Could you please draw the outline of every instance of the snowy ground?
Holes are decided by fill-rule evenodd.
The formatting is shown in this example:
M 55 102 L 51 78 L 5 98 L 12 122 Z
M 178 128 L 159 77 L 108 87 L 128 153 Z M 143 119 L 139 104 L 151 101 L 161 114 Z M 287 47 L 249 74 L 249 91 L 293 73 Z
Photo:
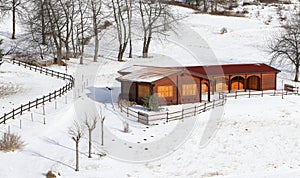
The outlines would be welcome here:
M 78 65 L 78 59 L 69 61 L 68 73 L 73 74 L 76 79 L 76 88 L 71 92 L 67 94 L 67 105 L 64 97 L 57 99 L 58 109 L 54 109 L 54 102 L 46 105 L 46 126 L 43 123 L 42 107 L 32 111 L 34 118 L 32 123 L 29 112 L 5 125 L 0 126 L 1 134 L 10 127 L 11 132 L 21 135 L 27 145 L 23 151 L 12 153 L 0 153 L 0 164 L 4 167 L 0 173 L 0 177 L 14 178 L 19 177 L 44 177 L 45 173 L 51 169 L 59 171 L 63 177 L 74 178 L 91 177 L 300 177 L 300 125 L 299 114 L 300 96 L 293 95 L 284 97 L 278 96 L 270 96 L 247 98 L 229 99 L 224 108 L 217 108 L 193 118 L 167 123 L 161 122 L 157 125 L 147 126 L 130 122 L 130 133 L 124 133 L 122 119 L 126 119 L 119 113 L 116 105 L 111 98 L 116 98 L 120 85 L 115 80 L 118 70 L 133 63 L 139 63 L 153 65 L 197 65 L 202 64 L 256 62 L 268 62 L 269 57 L 266 51 L 266 41 L 274 31 L 278 31 L 278 22 L 267 25 L 260 19 L 213 16 L 200 14 L 194 14 L 189 10 L 178 9 L 188 14 L 188 18 L 179 26 L 179 30 L 186 33 L 181 36 L 172 36 L 170 40 L 163 43 L 155 42 L 152 47 L 155 58 L 144 60 L 137 57 L 131 61 L 122 63 L 106 58 L 99 58 L 99 63 L 93 63 L 90 59 L 86 59 L 86 64 L 82 66 Z M 1 68 L 0 81 L 12 83 L 19 92 L 0 98 L 1 107 L 10 108 L 12 104 L 19 105 L 24 100 L 42 95 L 62 86 L 64 81 L 54 79 L 5 63 Z M 87 159 L 87 134 L 80 143 L 80 172 L 75 172 L 75 159 L 74 143 L 68 134 L 68 130 L 72 125 L 74 119 L 82 120 L 86 111 L 90 117 L 99 112 L 101 107 L 105 118 L 104 147 L 101 146 L 101 137 L 100 122 L 94 133 L 93 159 Z M 283 71 L 278 81 L 282 81 L 296 85 L 289 81 L 293 77 L 289 71 Z M 229 32 L 222 35 L 218 31 L 225 26 Z M 54 70 L 65 71 L 64 67 L 51 66 Z M 104 152 L 109 155 L 104 157 L 98 155 Z M 112 93 L 105 87 L 113 87 Z M 22 119 L 22 128 L 20 129 L 20 121 Z

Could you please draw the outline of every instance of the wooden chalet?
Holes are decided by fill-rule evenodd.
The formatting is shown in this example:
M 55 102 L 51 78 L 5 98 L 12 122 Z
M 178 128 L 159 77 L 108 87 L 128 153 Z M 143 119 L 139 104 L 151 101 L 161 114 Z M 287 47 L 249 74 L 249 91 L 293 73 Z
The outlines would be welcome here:
M 157 93 L 160 105 L 165 105 L 189 103 L 201 102 L 204 100 L 211 101 L 211 94 L 218 92 L 230 92 L 238 90 L 271 90 L 276 89 L 277 79 L 277 73 L 281 71 L 265 64 L 231 64 L 229 65 L 195 66 L 183 67 L 164 67 L 142 66 L 133 66 L 120 70 L 119 72 L 122 76 L 116 79 L 121 82 L 121 92 L 120 97 L 124 99 L 142 104 L 142 99 L 150 96 Z

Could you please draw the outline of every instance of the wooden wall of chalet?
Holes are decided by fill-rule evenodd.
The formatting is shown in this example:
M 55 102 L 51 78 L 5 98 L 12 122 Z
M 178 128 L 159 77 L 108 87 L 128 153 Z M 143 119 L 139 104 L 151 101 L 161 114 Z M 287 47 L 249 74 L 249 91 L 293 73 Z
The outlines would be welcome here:
M 177 76 L 170 76 L 172 77 L 165 78 L 161 80 L 159 80 L 153 83 L 154 84 L 153 91 L 154 93 L 158 93 L 158 87 L 161 86 L 172 86 L 173 88 L 172 93 L 172 97 L 160 98 L 158 98 L 161 105 L 167 105 L 176 104 L 178 103 L 177 96 L 178 95 L 177 90 Z
M 262 90 L 271 90 L 276 89 L 276 82 L 277 74 L 273 74 L 275 73 L 271 74 L 262 74 Z
M 183 74 L 183 75 L 172 76 L 168 78 L 165 78 L 161 80 L 154 82 L 154 87 L 153 89 L 154 93 L 158 93 L 158 87 L 161 86 L 172 86 L 173 88 L 173 93 L 172 97 L 160 98 L 159 99 L 160 104 L 168 104 L 166 105 L 173 104 L 182 104 L 187 103 L 200 102 L 200 86 L 201 88 L 200 82 L 200 78 L 195 76 L 192 76 L 187 74 Z M 196 88 L 195 95 L 185 96 L 183 96 L 182 89 L 183 85 L 187 85 L 185 84 L 196 84 Z

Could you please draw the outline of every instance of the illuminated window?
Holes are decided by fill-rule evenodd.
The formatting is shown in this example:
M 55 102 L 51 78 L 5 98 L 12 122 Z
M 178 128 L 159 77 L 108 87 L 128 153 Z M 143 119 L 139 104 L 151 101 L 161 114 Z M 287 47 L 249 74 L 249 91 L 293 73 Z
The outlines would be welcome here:
M 139 97 L 149 97 L 150 95 L 150 87 L 147 85 L 138 85 L 138 93 Z
M 173 86 L 158 86 L 158 96 L 161 97 L 172 97 L 173 95 Z
M 185 96 L 195 96 L 196 94 L 197 89 L 197 85 L 195 84 L 185 84 L 183 85 L 182 86 L 182 95 Z

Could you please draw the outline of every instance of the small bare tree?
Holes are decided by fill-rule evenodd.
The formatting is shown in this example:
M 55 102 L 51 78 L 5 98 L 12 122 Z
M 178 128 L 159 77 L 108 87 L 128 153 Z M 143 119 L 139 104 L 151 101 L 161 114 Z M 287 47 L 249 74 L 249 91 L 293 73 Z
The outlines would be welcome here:
M 69 134 L 74 142 L 75 142 L 76 154 L 76 166 L 75 171 L 79 171 L 79 143 L 81 139 L 82 138 L 84 133 L 83 134 L 83 130 L 79 123 L 76 121 L 74 121 L 74 125 L 69 130 Z
M 88 158 L 92 158 L 91 154 L 92 146 L 92 133 L 96 127 L 97 125 L 98 119 L 99 118 L 95 116 L 92 118 L 88 118 L 86 114 L 85 117 L 86 117 L 84 123 L 84 124 L 87 128 L 88 132 L 88 136 L 89 148 L 88 147 L 89 151 Z
M 102 112 L 102 108 L 100 108 L 100 112 L 101 126 L 101 145 L 104 146 L 104 124 L 105 116 L 103 116 Z
M 300 56 L 300 16 L 296 15 L 293 19 L 284 26 L 284 30 L 280 35 L 276 36 L 270 41 L 269 45 L 271 56 L 272 54 L 271 64 L 276 62 L 280 64 L 281 65 L 286 66 L 292 64 L 295 68 L 295 76 L 294 81 L 298 82 L 299 81 L 298 74 L 299 76 Z

